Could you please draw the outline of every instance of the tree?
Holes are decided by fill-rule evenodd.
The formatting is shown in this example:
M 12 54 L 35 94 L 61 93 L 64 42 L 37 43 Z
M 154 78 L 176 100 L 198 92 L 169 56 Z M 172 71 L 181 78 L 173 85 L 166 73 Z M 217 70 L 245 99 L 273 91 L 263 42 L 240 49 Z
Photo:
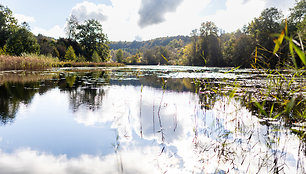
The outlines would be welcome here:
M 116 54 L 116 58 L 118 63 L 121 63 L 123 59 L 123 53 L 122 49 L 119 49 Z
M 279 11 L 275 8 L 267 8 L 262 12 L 260 17 L 259 18 L 255 18 L 251 23 L 248 28 L 249 33 L 256 39 L 257 43 L 258 43 L 264 46 L 270 46 L 271 44 L 271 39 L 269 39 L 271 34 L 278 33 L 280 29 L 280 24 L 282 17 L 282 15 L 280 11 Z
M 74 50 L 72 46 L 69 46 L 67 50 L 65 55 L 65 59 L 69 61 L 75 61 L 76 59 L 76 55 Z
M 262 59 L 260 61 L 264 64 L 268 65 L 270 68 L 274 68 L 280 60 L 277 57 L 273 56 L 271 58 L 271 51 L 273 51 L 275 44 L 271 35 L 274 34 L 278 33 L 282 30 L 281 24 L 281 20 L 283 16 L 282 13 L 275 8 L 267 8 L 261 13 L 260 17 L 254 19 L 248 27 L 248 31 L 255 40 L 258 48 L 259 54 L 257 55 L 261 55 Z
M 30 53 L 39 54 L 40 48 L 39 43 L 38 45 L 37 40 L 33 34 L 25 28 L 23 27 L 21 28 L 19 28 L 17 32 L 13 33 L 8 39 L 6 44 L 7 50 L 8 53 L 14 55 L 19 56 L 23 53 Z
M 253 53 L 255 46 L 255 44 L 252 37 L 248 35 L 242 34 L 241 36 L 236 39 L 233 45 L 233 61 L 232 59 L 233 66 L 240 66 L 244 68 L 246 68 L 250 67 L 252 61 L 251 60 L 252 56 L 251 54 Z
M 78 32 L 76 35 L 77 40 L 78 40 L 85 49 L 85 53 L 84 53 L 86 57 L 90 57 L 92 56 L 94 51 L 98 51 L 97 52 L 102 59 L 104 61 L 108 59 L 109 53 L 108 41 L 107 36 L 103 33 L 102 26 L 97 20 L 86 20 L 84 24 L 78 25 L 77 30 L 78 28 Z
M 95 62 L 101 62 L 101 58 L 97 52 L 98 51 L 94 51 L 92 57 L 92 61 Z
M 40 54 L 47 55 L 48 55 L 52 54 L 53 48 L 54 47 L 52 43 L 51 45 L 51 40 L 50 42 L 51 39 L 47 37 L 40 34 L 36 37 L 37 39 L 37 41 L 40 46 Z
M 60 56 L 60 54 L 57 48 L 53 46 L 52 53 L 51 52 L 52 57 L 54 57 L 59 58 Z
M 205 63 L 205 61 L 204 60 L 200 58 L 199 53 L 199 39 L 198 30 L 196 29 L 194 30 L 192 30 L 191 35 L 191 50 L 189 51 L 190 55 L 188 55 L 188 64 L 191 65 L 204 65 Z
M 290 12 L 289 20 L 296 24 L 302 22 L 304 19 L 305 21 L 306 9 L 306 0 L 300 0 L 300 1 L 296 3 L 296 5 L 292 8 L 290 8 L 291 14 Z
M 305 19 L 306 11 L 306 0 L 302 0 L 298 2 L 297 2 L 295 6 L 292 8 L 290 8 L 291 13 L 289 17 L 289 31 L 292 32 L 296 33 L 297 32 L 302 34 L 304 39 L 306 36 L 306 17 Z
M 78 18 L 77 20 L 76 16 L 72 15 L 68 18 L 70 19 L 67 19 L 67 24 L 65 28 L 65 30 L 69 40 L 76 40 L 77 33 L 77 29 L 79 24 Z
M 205 22 L 201 24 L 200 33 L 200 34 L 202 37 L 206 37 L 210 35 L 215 35 L 216 37 L 218 30 L 218 29 L 216 25 L 213 22 L 209 21 L 207 22 Z
M 0 4 L 0 48 L 3 48 L 6 43 L 7 40 L 13 32 L 15 32 L 17 28 L 17 21 L 13 16 L 12 12 L 9 8 L 5 7 L 4 6 Z
M 223 58 L 221 50 L 221 46 L 220 39 L 217 33 L 218 29 L 216 25 L 212 22 L 205 22 L 201 24 L 200 33 L 200 47 L 199 51 L 196 65 L 205 65 L 205 61 L 206 62 L 208 66 L 223 66 L 224 62 L 223 63 Z
M 146 49 L 143 51 L 143 55 L 145 63 L 149 65 L 157 65 L 159 63 L 156 56 L 157 49 Z

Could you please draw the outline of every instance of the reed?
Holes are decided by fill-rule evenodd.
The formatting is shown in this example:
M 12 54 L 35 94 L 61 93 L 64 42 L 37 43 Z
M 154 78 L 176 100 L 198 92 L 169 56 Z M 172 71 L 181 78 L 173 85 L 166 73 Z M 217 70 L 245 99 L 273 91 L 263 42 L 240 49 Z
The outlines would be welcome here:
M 51 68 L 55 65 L 58 60 L 56 59 L 44 56 L 30 55 L 24 55 L 20 57 L 4 55 L 1 55 L 0 58 L 0 71 L 13 70 L 43 70 Z
M 124 64 L 113 62 L 98 62 L 100 63 L 92 62 L 75 62 L 71 61 L 67 62 L 60 61 L 56 58 L 44 56 L 44 55 L 25 54 L 19 57 L 6 55 L 1 55 L 0 58 L 0 71 L 15 70 L 44 70 L 49 69 L 53 67 L 113 67 L 124 66 Z

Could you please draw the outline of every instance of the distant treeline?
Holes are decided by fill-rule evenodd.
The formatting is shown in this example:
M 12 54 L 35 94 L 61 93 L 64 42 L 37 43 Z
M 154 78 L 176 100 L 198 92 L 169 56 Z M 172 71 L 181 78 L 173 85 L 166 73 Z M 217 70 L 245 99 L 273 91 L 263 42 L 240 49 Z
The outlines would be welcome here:
M 158 46 L 166 46 L 170 44 L 170 42 L 173 42 L 173 40 L 182 40 L 183 43 L 189 43 L 190 41 L 190 37 L 188 36 L 173 36 L 171 37 L 163 37 L 150 40 L 146 41 L 135 41 L 131 42 L 123 41 L 114 42 L 110 42 L 109 47 L 110 45 L 110 49 L 116 50 L 121 49 L 128 52 L 132 54 L 136 54 L 138 51 L 139 50 L 145 48 L 152 48 Z

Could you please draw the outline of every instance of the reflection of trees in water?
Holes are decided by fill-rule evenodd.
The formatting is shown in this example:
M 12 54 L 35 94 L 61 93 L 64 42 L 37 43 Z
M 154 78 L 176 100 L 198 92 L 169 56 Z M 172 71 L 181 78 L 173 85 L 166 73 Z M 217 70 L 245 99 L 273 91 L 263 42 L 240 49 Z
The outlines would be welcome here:
M 90 110 L 94 111 L 99 109 L 102 105 L 103 98 L 105 94 L 104 89 L 101 88 L 102 85 L 109 83 L 109 76 L 106 71 L 96 71 L 94 72 L 68 73 L 64 73 L 60 74 L 60 79 L 58 83 L 59 88 L 64 91 L 67 91 L 69 94 L 71 106 L 74 112 L 76 112 L 79 108 L 83 106 Z
M 25 104 L 29 104 L 33 98 L 33 97 L 38 91 L 39 83 L 24 83 L 26 84 L 20 83 L 5 83 L 4 85 L 0 86 L 0 111 L 1 123 L 5 125 L 6 124 L 10 122 L 14 119 L 17 112 L 21 103 Z
M 100 88 L 87 88 L 83 89 L 79 88 L 74 90 L 69 91 L 70 100 L 72 107 L 73 111 L 76 112 L 80 107 L 84 106 L 88 109 L 93 111 L 97 110 L 102 107 L 102 104 L 103 98 L 105 94 L 104 89 Z
M 92 110 L 96 110 L 101 106 L 104 94 L 103 89 L 97 89 L 104 84 L 109 82 L 109 78 L 106 72 L 102 71 L 96 71 L 98 72 L 76 73 L 64 73 L 48 75 L 45 76 L 41 75 L 32 76 L 31 75 L 29 79 L 27 74 L 23 79 L 21 74 L 16 74 L 16 76 L 11 75 L 6 79 L 2 79 L 2 83 L 0 86 L 0 120 L 2 124 L 6 124 L 12 121 L 15 117 L 21 103 L 26 104 L 30 104 L 35 94 L 38 93 L 41 95 L 54 88 L 58 86 L 62 91 L 67 91 L 69 92 L 74 111 L 83 105 Z

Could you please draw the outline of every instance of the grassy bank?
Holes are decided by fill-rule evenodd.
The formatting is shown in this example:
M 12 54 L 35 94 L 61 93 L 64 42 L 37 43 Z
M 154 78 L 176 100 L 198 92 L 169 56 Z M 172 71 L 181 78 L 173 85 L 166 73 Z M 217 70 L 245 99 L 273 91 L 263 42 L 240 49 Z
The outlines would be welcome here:
M 62 62 L 57 59 L 44 56 L 28 55 L 23 56 L 19 57 L 13 56 L 1 55 L 0 58 L 0 71 L 13 70 L 42 70 L 49 69 L 53 67 L 102 67 L 119 66 L 123 66 L 123 64 L 111 62 L 102 62 L 98 63 L 92 62 Z

